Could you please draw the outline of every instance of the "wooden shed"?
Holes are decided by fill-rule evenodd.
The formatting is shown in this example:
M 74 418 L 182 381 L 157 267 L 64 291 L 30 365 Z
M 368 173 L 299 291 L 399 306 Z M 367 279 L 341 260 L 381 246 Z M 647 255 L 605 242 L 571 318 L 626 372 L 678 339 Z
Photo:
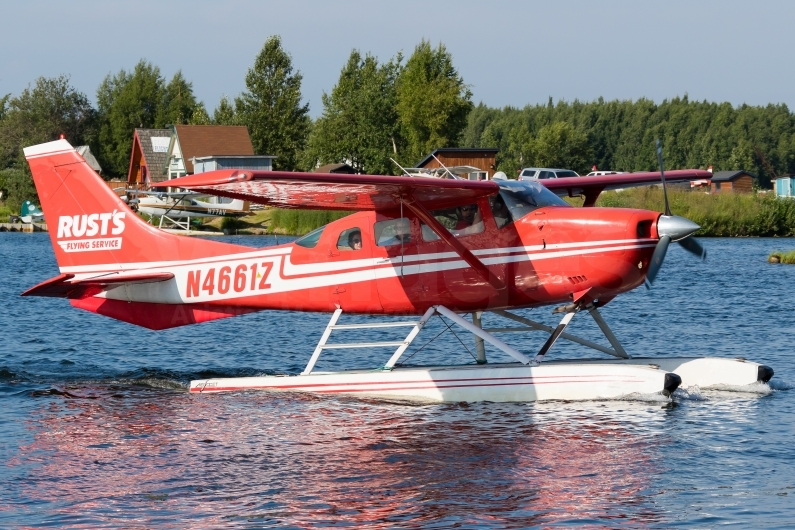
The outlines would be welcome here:
M 731 171 L 721 171 L 714 173 L 711 179 L 711 193 L 723 192 L 734 193 L 751 193 L 753 181 L 757 176 L 743 170 L 735 170 Z
M 478 169 L 483 175 L 475 175 L 480 179 L 490 179 L 496 171 L 496 155 L 499 149 L 495 148 L 440 148 L 435 150 L 418 163 L 416 167 L 428 169 L 441 167 L 434 157 L 438 158 L 446 167 L 458 166 L 471 166 Z

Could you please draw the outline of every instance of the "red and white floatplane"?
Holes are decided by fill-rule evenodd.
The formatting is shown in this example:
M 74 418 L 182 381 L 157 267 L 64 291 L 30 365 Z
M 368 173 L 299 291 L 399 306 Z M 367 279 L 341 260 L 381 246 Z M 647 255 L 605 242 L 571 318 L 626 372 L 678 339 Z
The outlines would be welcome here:
M 203 393 L 251 389 L 299 391 L 438 401 L 479 401 L 592 400 L 638 394 L 669 395 L 679 387 L 745 386 L 770 380 L 771 368 L 745 360 L 714 358 L 641 358 L 628 355 L 598 310 L 616 296 L 655 280 L 670 242 L 675 241 L 700 258 L 706 253 L 691 235 L 699 226 L 669 212 L 593 207 L 601 191 L 669 181 L 691 181 L 709 177 L 706 171 L 686 170 L 555 179 L 542 182 L 493 181 L 238 170 L 214 171 L 167 181 L 166 186 L 277 207 L 356 211 L 291 243 L 259 249 L 168 234 L 142 221 L 100 178 L 64 139 L 25 148 L 48 226 L 60 274 L 26 291 L 23 296 L 67 297 L 73 306 L 150 329 L 162 329 L 266 310 L 328 312 L 332 316 L 303 372 L 297 375 L 226 378 L 191 381 L 190 392 Z M 477 361 L 469 365 L 401 366 L 401 358 L 435 314 L 474 336 Z M 322 352 L 342 348 L 383 349 L 385 364 L 371 369 L 321 373 L 313 368 Z M 569 361 L 545 359 L 557 340 L 568 340 L 608 355 L 603 359 Z M 566 328 L 577 314 L 591 316 L 604 334 L 608 347 L 570 334 Z M 546 336 L 532 353 L 521 351 L 496 336 L 511 332 L 543 332 Z M 511 311 L 551 305 L 562 318 L 558 327 L 549 327 Z M 351 342 L 343 339 L 347 331 L 392 328 L 398 336 L 393 341 Z M 501 316 L 510 326 L 484 329 L 480 320 L 485 311 Z M 512 357 L 513 363 L 487 362 L 486 345 Z M 561 195 L 586 197 L 582 208 L 570 207 Z M 353 323 L 348 315 L 387 315 L 396 320 L 358 318 Z

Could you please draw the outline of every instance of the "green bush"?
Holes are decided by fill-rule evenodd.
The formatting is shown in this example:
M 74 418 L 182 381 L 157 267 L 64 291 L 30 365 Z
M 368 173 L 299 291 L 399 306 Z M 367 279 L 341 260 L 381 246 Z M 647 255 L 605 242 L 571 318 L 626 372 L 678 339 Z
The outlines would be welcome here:
M 28 172 L 21 169 L 11 168 L 0 170 L 0 188 L 3 192 L 6 205 L 13 214 L 19 214 L 20 208 L 22 204 L 25 200 L 30 200 L 36 204 L 39 204 L 37 192 L 31 176 Z
M 669 200 L 672 213 L 689 219 L 700 225 L 701 229 L 695 235 L 719 237 L 738 237 L 749 236 L 766 237 L 775 236 L 786 237 L 795 236 L 795 201 L 778 198 L 770 194 L 740 193 L 724 193 L 712 194 L 673 188 L 668 190 Z M 635 208 L 649 210 L 664 211 L 663 189 L 654 187 L 629 188 L 621 192 L 604 192 L 597 202 L 597 206 Z

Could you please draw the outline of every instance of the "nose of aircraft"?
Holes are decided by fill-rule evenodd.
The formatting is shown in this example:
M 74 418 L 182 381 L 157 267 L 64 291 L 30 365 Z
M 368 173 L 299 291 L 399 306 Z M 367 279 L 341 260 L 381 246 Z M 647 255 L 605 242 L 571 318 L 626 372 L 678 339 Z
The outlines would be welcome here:
M 678 241 L 699 230 L 700 226 L 692 221 L 683 217 L 662 215 L 657 222 L 657 229 L 659 237 L 668 236 L 671 241 Z

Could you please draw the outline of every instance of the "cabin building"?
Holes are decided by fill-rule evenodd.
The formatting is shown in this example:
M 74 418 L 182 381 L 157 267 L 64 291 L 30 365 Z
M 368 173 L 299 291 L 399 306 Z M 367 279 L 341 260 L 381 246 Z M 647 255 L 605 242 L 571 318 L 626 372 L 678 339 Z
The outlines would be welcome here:
M 314 170 L 315 173 L 347 174 L 356 174 L 356 170 L 351 166 L 345 163 L 336 163 L 332 164 L 327 164 L 319 167 Z
M 753 182 L 756 176 L 744 170 L 735 170 L 731 171 L 721 171 L 714 173 L 711 179 L 711 193 L 751 193 Z
M 136 128 L 134 132 L 130 162 L 126 184 L 130 187 L 147 188 L 151 183 L 165 180 L 163 169 L 172 133 L 171 129 L 150 129 Z
M 774 188 L 777 196 L 784 198 L 791 198 L 795 197 L 795 175 L 784 175 L 786 176 L 781 176 L 775 179 L 774 184 Z
M 194 174 L 210 171 L 228 169 L 247 169 L 267 171 L 272 171 L 272 161 L 277 157 L 270 155 L 208 155 L 210 156 L 194 157 L 191 160 L 194 170 Z
M 255 156 L 247 128 L 243 126 L 199 125 L 174 125 L 169 127 L 172 133 L 170 139 L 163 168 L 168 180 L 195 173 L 194 160 L 199 159 L 203 171 L 208 171 L 210 166 L 216 169 L 233 167 L 242 169 L 240 162 L 247 158 L 255 160 L 257 164 L 265 165 L 269 168 L 273 157 L 267 157 L 267 161 Z M 251 168 L 246 169 L 260 169 L 259 167 Z
M 495 148 L 440 148 L 435 150 L 418 163 L 416 168 L 430 169 L 441 167 L 439 161 L 446 167 L 461 166 L 471 166 L 478 171 L 470 171 L 467 177 L 471 180 L 490 180 L 496 171 L 496 155 L 499 149 Z
M 90 146 L 86 145 L 74 147 L 79 155 L 83 158 L 90 167 L 99 174 L 103 173 L 100 165 L 95 157 L 91 151 Z

